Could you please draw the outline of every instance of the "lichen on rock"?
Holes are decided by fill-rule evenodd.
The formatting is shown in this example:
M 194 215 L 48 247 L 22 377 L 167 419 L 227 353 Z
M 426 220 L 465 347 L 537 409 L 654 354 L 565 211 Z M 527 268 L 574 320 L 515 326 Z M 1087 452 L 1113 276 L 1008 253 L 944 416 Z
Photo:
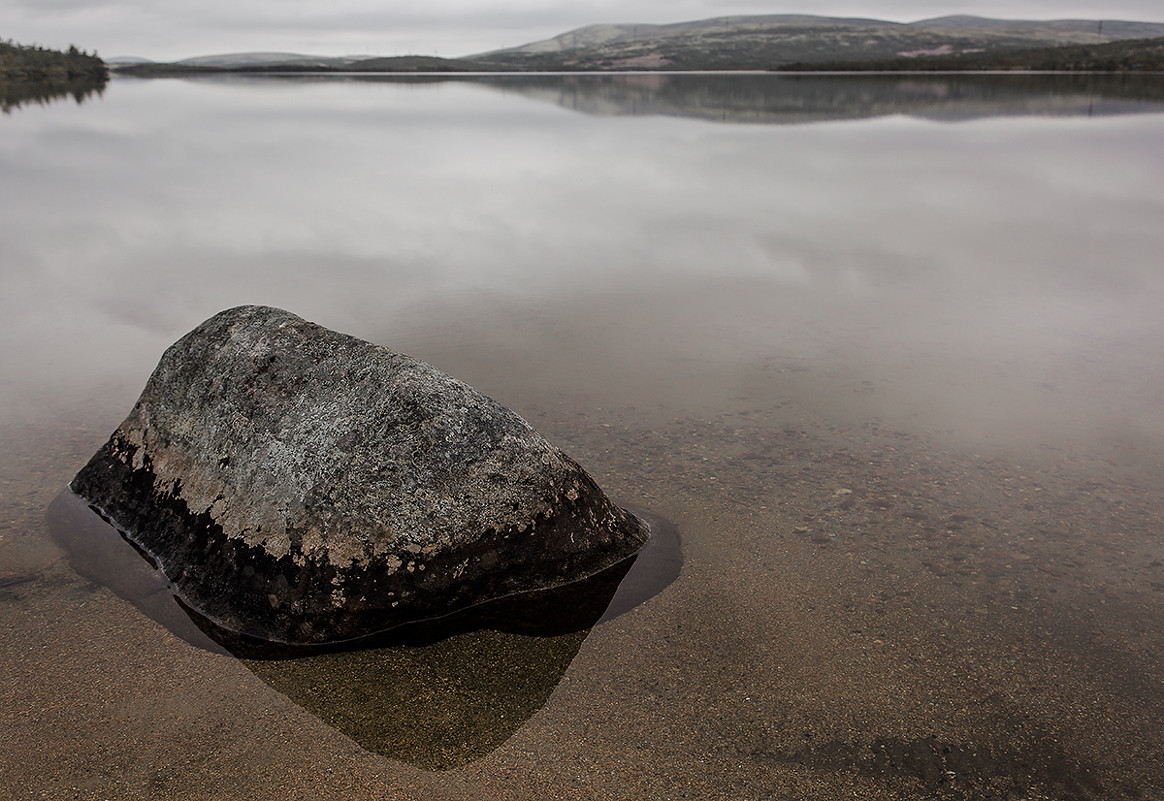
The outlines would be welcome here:
M 368 342 L 331 331 L 277 308 L 242 306 L 215 315 L 167 349 L 131 413 L 71 483 L 73 490 L 97 507 L 155 560 L 190 607 L 225 629 L 286 643 L 318 643 L 352 639 L 510 594 L 566 584 L 599 572 L 633 555 L 648 538 L 647 525 L 609 500 L 585 471 L 509 409 L 430 365 Z

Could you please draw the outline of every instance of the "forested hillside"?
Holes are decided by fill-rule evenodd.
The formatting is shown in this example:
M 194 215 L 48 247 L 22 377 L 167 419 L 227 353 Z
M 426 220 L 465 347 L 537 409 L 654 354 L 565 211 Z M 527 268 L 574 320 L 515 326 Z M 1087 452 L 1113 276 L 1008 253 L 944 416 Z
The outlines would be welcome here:
M 978 70 L 1080 71 L 1103 72 L 1164 72 L 1164 37 L 1149 39 L 1131 40 L 1089 45 L 1082 44 L 981 53 L 923 55 L 890 59 L 856 61 L 846 60 L 786 64 L 782 69 L 790 71 L 816 70 L 833 71 L 871 70 L 876 71 L 923 70 L 927 71 Z
M 12 109 L 31 102 L 44 102 L 70 95 L 80 102 L 93 93 L 103 89 L 108 79 L 107 65 L 94 53 L 89 54 L 72 46 L 64 52 L 36 46 L 21 45 L 10 41 L 0 41 L 0 110 L 6 113 Z

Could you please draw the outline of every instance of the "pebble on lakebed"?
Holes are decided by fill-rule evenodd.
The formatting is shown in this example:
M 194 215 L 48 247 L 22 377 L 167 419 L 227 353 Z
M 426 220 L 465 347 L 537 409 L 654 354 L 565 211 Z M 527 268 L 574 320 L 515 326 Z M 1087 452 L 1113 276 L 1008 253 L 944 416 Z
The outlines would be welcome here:
M 167 349 L 131 413 L 70 484 L 155 560 L 190 608 L 227 630 L 278 642 L 312 644 L 352 639 L 513 594 L 569 584 L 609 568 L 635 555 L 650 535 L 646 523 L 612 503 L 584 470 L 509 409 L 429 365 L 270 307 L 242 306 L 215 315 Z

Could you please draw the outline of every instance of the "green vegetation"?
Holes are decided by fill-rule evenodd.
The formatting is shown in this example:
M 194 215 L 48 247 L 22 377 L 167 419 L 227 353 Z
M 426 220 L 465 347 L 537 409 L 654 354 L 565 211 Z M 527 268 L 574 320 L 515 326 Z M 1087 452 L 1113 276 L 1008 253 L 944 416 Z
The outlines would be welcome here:
M 0 41 L 0 111 L 6 113 L 30 102 L 45 103 L 61 97 L 72 96 L 79 103 L 95 92 L 100 93 L 108 81 L 107 65 L 95 54 L 89 54 L 72 46 L 65 52 L 34 46 L 19 45 L 11 41 Z
M 779 71 L 938 71 L 999 70 L 1125 72 L 1164 71 L 1164 37 L 1150 39 L 1128 40 L 1092 45 L 1068 45 L 987 52 L 934 55 L 865 60 L 833 60 L 825 62 L 801 62 L 782 65 Z

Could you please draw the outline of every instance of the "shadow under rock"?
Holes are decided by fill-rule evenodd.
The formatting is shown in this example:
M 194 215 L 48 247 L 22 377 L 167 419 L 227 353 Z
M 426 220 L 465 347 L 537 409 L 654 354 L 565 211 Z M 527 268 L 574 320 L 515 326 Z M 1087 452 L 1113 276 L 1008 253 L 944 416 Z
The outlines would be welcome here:
M 620 616 L 657 594 L 679 575 L 683 563 L 680 542 L 675 527 L 643 510 L 633 510 L 650 524 L 652 537 L 639 553 L 587 579 L 557 588 L 520 594 L 487 602 L 436 620 L 421 621 L 351 641 L 315 646 L 296 646 L 269 642 L 224 630 L 185 604 L 152 560 L 79 497 L 66 489 L 51 503 L 46 516 L 50 533 L 77 573 L 108 588 L 187 643 L 212 652 L 233 655 L 270 686 L 368 750 L 430 770 L 447 770 L 481 758 L 508 739 L 547 702 L 594 625 Z

